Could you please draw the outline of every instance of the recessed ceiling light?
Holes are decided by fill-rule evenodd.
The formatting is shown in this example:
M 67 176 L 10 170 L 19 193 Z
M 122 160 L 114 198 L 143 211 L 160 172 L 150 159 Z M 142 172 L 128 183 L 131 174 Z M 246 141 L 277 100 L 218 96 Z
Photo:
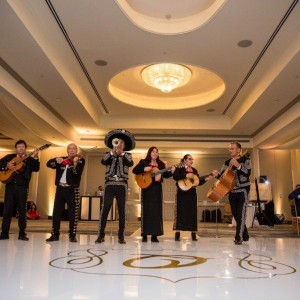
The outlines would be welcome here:
M 107 61 L 103 60 L 95 60 L 95 64 L 99 66 L 106 66 L 108 64 Z
M 237 43 L 238 46 L 243 48 L 251 46 L 253 43 L 251 40 L 242 40 Z

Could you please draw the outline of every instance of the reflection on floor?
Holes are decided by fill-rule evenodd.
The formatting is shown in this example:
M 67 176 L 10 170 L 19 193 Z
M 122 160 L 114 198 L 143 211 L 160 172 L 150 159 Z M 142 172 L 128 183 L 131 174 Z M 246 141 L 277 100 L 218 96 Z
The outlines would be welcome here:
M 160 237 L 160 243 L 142 243 L 140 237 L 127 237 L 125 246 L 118 244 L 115 236 L 107 235 L 103 244 L 95 244 L 96 235 L 78 235 L 78 243 L 69 243 L 67 234 L 62 234 L 58 242 L 45 243 L 46 233 L 29 233 L 29 242 L 19 241 L 16 234 L 11 234 L 9 240 L 0 241 L 0 299 L 156 299 L 256 299 L 299 299 L 298 285 L 300 281 L 300 239 L 296 237 L 287 239 L 262 237 L 250 238 L 250 241 L 240 246 L 234 245 L 232 237 L 200 237 L 198 242 L 193 242 L 187 237 L 178 242 L 174 241 L 173 237 Z

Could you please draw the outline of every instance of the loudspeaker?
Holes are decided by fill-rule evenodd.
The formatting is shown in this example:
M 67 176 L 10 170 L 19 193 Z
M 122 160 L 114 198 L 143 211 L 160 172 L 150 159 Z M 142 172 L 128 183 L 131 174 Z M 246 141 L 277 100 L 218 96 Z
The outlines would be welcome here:
M 221 222 L 221 210 L 219 209 L 214 209 L 213 211 L 212 209 L 211 216 L 211 222 L 219 222 L 217 223 Z
M 211 214 L 210 210 L 206 209 L 205 208 L 202 212 L 202 222 L 210 222 L 211 220 Z
M 273 220 L 270 220 L 263 211 L 262 213 L 256 213 L 256 217 L 258 221 L 259 225 L 274 226 Z
M 285 220 L 285 218 L 284 214 L 275 214 L 274 217 L 274 224 L 283 224 Z

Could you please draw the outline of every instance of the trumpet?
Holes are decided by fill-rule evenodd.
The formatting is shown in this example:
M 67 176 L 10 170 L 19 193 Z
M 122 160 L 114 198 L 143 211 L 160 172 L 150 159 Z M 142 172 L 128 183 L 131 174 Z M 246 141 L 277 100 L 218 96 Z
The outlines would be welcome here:
M 117 148 L 120 144 L 120 139 L 116 138 L 115 137 L 112 141 L 112 144 L 114 148 Z

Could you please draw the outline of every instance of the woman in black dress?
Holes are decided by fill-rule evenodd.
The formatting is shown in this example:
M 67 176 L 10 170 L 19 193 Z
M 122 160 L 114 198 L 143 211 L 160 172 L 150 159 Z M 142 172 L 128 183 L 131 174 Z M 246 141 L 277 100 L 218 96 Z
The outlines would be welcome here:
M 151 235 L 151 242 L 159 242 L 157 236 L 163 235 L 163 227 L 162 204 L 162 185 L 163 177 L 168 178 L 172 176 L 172 172 L 176 169 L 173 166 L 171 170 L 158 175 L 152 178 L 152 181 L 149 187 L 141 189 L 141 228 L 142 242 L 147 242 L 147 235 Z M 149 147 L 147 155 L 145 159 L 141 159 L 139 163 L 135 166 L 132 172 L 137 175 L 142 173 L 149 172 L 155 168 L 161 170 L 165 168 L 165 165 L 159 158 L 158 148 L 154 147 Z
M 200 177 L 196 169 L 192 167 L 193 162 L 193 158 L 190 154 L 186 154 L 181 160 L 183 166 L 176 168 L 173 175 L 173 179 L 177 181 L 176 185 L 177 187 L 177 192 L 175 206 L 175 218 L 174 223 L 173 230 L 176 230 L 175 235 L 175 241 L 180 241 L 180 231 L 191 231 L 191 236 L 193 241 L 197 241 L 196 235 L 198 222 L 197 217 L 197 198 L 196 187 L 194 186 L 189 189 L 184 191 L 179 187 L 181 186 L 177 183 L 181 180 L 189 179 L 193 179 L 195 175 L 199 177 L 199 185 L 203 184 L 214 177 L 210 175 Z

